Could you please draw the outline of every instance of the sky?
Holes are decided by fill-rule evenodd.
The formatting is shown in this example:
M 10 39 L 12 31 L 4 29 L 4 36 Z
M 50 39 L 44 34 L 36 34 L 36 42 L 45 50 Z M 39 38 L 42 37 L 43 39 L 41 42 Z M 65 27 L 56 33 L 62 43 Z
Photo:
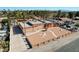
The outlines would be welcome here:
M 14 10 L 49 10 L 54 11 L 52 10 L 57 10 L 70 11 L 79 11 L 79 7 L 0 7 L 0 10 L 4 10 L 2 9 L 9 10 L 7 9 Z
M 79 1 L 77 0 L 72 0 L 74 1 L 70 0 L 0 0 L 0 10 L 6 9 L 6 10 L 10 9 L 11 10 L 18 10 L 16 9 L 23 10 L 58 10 L 71 11 L 79 11 Z
M 14 7 L 18 6 L 17 7 L 19 6 L 20 7 L 30 7 L 28 6 L 33 7 L 59 7 L 57 6 L 62 7 L 79 7 L 79 0 L 0 0 L 0 6 L 3 7 L 1 6 L 8 7 L 6 6 Z

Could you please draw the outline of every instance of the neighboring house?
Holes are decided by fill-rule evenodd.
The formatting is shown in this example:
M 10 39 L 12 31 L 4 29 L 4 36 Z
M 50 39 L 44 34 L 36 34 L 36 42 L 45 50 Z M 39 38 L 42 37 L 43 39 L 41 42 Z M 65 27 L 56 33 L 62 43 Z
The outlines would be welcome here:
M 27 32 L 32 32 L 43 29 L 47 29 L 52 27 L 56 27 L 56 24 L 53 23 L 49 21 L 45 20 L 40 20 L 42 21 L 36 20 L 29 20 L 31 21 L 26 22 L 28 21 L 23 22 L 19 22 L 19 26 L 25 34 Z
M 72 21 L 72 19 L 68 18 L 59 18 L 63 21 Z
M 79 20 L 79 17 L 74 17 L 74 20 Z

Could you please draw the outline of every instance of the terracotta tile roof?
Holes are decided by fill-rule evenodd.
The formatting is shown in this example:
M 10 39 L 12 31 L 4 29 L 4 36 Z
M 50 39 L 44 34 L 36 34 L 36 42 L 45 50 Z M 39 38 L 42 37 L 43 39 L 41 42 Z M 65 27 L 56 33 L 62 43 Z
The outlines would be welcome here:
M 34 46 L 38 44 L 40 44 L 44 42 L 47 42 L 49 40 L 56 39 L 54 38 L 61 37 L 63 35 L 70 33 L 70 31 L 68 31 L 59 27 L 53 27 L 49 29 L 48 30 L 43 32 L 43 31 L 36 33 L 32 35 L 28 36 L 27 37 L 32 46 Z

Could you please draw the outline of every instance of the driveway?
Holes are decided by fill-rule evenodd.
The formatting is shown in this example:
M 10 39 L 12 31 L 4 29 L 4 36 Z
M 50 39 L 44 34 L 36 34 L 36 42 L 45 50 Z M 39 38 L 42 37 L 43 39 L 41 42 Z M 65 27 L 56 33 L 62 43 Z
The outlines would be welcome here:
M 79 52 L 79 37 L 77 40 L 73 41 L 70 43 L 64 46 L 57 50 L 55 51 L 58 52 Z

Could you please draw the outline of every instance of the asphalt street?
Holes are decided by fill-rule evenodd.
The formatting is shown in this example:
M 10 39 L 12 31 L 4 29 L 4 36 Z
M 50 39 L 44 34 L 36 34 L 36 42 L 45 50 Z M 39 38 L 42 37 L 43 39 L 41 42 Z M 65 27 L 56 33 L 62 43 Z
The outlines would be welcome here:
M 79 52 L 79 37 L 77 40 L 73 41 L 70 43 L 64 46 L 57 50 L 57 52 Z

